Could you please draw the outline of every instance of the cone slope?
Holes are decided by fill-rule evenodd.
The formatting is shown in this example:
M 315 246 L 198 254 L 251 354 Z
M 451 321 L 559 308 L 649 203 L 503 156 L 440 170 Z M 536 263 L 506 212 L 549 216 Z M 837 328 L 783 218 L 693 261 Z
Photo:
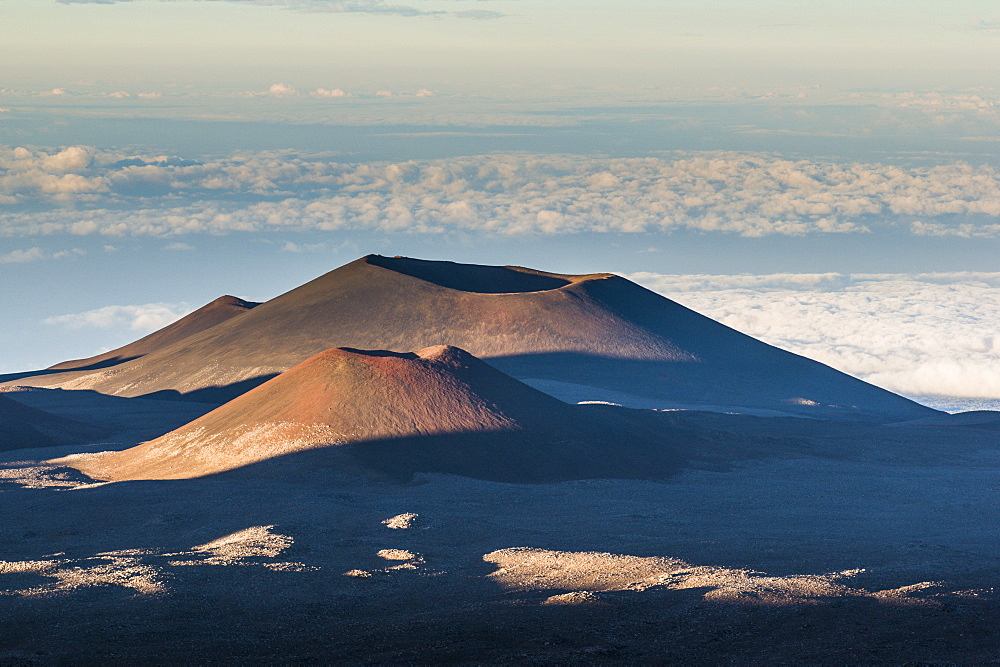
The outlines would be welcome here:
M 179 342 L 236 316 L 241 315 L 260 304 L 243 300 L 229 295 L 224 295 L 173 323 L 125 346 L 89 358 L 67 361 L 51 366 L 49 370 L 76 370 L 95 369 L 115 365 L 141 357 Z
M 510 435 L 543 443 L 577 429 L 569 406 L 506 376 L 457 347 L 437 346 L 410 353 L 333 349 L 325 351 L 200 418 L 164 436 L 128 450 L 81 461 L 76 465 L 89 475 L 102 479 L 162 479 L 195 477 L 229 470 L 303 450 L 350 444 L 446 436 Z
M 61 417 L 39 409 L 33 408 L 0 394 L 0 451 L 71 444 L 76 444 L 101 437 L 106 434 L 103 429 Z

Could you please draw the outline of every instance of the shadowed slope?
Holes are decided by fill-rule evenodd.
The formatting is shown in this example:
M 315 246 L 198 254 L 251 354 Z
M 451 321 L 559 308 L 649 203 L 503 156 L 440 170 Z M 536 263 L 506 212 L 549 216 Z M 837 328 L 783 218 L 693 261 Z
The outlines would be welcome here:
M 56 371 L 100 369 L 144 356 L 149 353 L 169 346 L 221 323 L 235 316 L 240 315 L 260 304 L 243 300 L 229 295 L 224 295 L 167 326 L 122 347 L 85 359 L 72 360 L 53 365 L 46 370 Z
M 537 481 L 606 473 L 621 467 L 612 455 L 614 434 L 601 432 L 574 406 L 569 406 L 507 376 L 460 349 L 440 345 L 413 353 L 369 352 L 335 348 L 315 356 L 202 417 L 162 437 L 123 452 L 70 458 L 64 461 L 99 479 L 167 479 L 196 477 L 242 467 L 295 452 L 338 445 L 349 445 L 357 463 L 389 473 L 405 475 L 418 469 L 522 481 Z M 629 476 L 661 475 L 674 457 L 661 446 L 632 470 L 618 471 Z M 448 456 L 440 457 L 440 447 L 448 449 Z
M 466 292 L 492 294 L 547 291 L 563 287 L 572 283 L 571 277 L 552 274 L 522 267 L 469 265 L 446 261 L 428 261 L 397 256 L 392 258 L 371 255 L 366 258 L 369 264 L 378 266 L 447 288 Z
M 809 360 L 757 341 L 613 274 L 557 275 L 515 267 L 487 267 L 372 255 L 359 259 L 263 304 L 237 319 L 225 322 L 109 371 L 61 381 L 61 386 L 129 396 L 168 392 L 221 402 L 333 345 L 369 349 L 415 349 L 446 343 L 466 349 L 516 378 L 537 378 L 609 388 L 628 393 L 678 401 L 767 408 L 810 415 L 902 420 L 924 417 L 936 412 Z
M 68 419 L 24 405 L 13 399 L 0 395 L 0 451 L 60 445 L 76 444 L 97 439 L 106 435 L 106 431 L 97 427 Z

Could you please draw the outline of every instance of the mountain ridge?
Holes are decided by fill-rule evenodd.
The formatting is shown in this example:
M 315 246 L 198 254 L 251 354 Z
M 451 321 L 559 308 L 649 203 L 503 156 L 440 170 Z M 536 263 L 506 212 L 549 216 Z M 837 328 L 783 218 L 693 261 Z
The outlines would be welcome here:
M 223 295 L 172 323 L 124 346 L 91 357 L 60 362 L 44 370 L 53 371 L 94 370 L 130 361 L 199 333 L 253 308 L 261 304 L 229 295 Z
M 898 421 L 929 416 L 937 412 L 816 362 L 758 341 L 614 274 L 558 274 L 511 266 L 490 266 L 368 255 L 327 273 L 231 319 L 108 370 L 47 379 L 65 388 L 85 388 L 124 396 L 163 395 L 222 402 L 328 348 L 383 349 L 418 349 L 443 343 L 465 349 L 513 377 L 545 379 L 601 387 L 669 400 L 774 409 L 809 416 Z

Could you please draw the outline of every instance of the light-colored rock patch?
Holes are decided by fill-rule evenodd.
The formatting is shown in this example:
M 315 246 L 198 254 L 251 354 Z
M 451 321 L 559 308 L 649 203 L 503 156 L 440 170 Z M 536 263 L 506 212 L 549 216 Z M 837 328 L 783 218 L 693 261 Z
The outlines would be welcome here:
M 14 466 L 0 468 L 0 481 L 31 489 L 62 489 L 69 490 L 83 488 L 91 488 L 102 485 L 102 482 L 95 483 L 74 468 L 58 465 L 28 464 L 12 462 L 4 465 Z
M 161 569 L 143 562 L 140 558 L 103 555 L 77 560 L 66 559 L 39 561 L 0 562 L 0 574 L 34 574 L 56 580 L 50 583 L 18 589 L 0 590 L 0 595 L 14 595 L 24 597 L 41 597 L 72 593 L 81 589 L 105 586 L 115 586 L 132 589 L 140 595 L 153 595 L 162 593 L 167 590 Z M 0 579 L 0 587 L 4 581 Z
M 369 572 L 364 570 L 357 569 L 353 569 L 343 573 L 345 577 L 346 576 L 358 578 L 369 578 L 373 575 Z
M 206 553 L 212 556 L 203 562 L 231 562 L 250 557 L 276 557 L 293 544 L 294 540 L 288 536 L 270 532 L 274 525 L 251 527 L 193 548 L 192 551 Z
M 588 591 L 574 591 L 569 593 L 554 595 L 547 598 L 542 604 L 547 605 L 572 605 L 591 604 L 599 601 L 599 597 L 595 593 Z
M 704 589 L 703 599 L 721 602 L 772 605 L 811 603 L 838 597 L 867 597 L 897 604 L 932 604 L 925 599 L 910 597 L 914 593 L 937 587 L 935 582 L 923 582 L 895 589 L 872 592 L 842 583 L 865 571 L 858 569 L 815 575 L 772 576 L 749 570 L 692 565 L 677 559 L 658 557 L 643 557 L 593 552 L 564 552 L 520 547 L 486 553 L 483 559 L 498 566 L 497 570 L 488 576 L 508 590 L 562 590 L 589 594 L 612 591 L 643 591 L 654 588 L 665 590 Z M 563 596 L 548 598 L 560 604 Z
M 43 560 L 0 561 L 0 595 L 35 597 L 71 593 L 81 589 L 103 586 L 115 586 L 132 589 L 143 596 L 168 592 L 169 567 L 200 566 L 256 566 L 279 572 L 300 572 L 320 569 L 300 563 L 270 560 L 278 557 L 295 542 L 291 537 L 271 532 L 272 526 L 255 526 L 231 534 L 183 552 L 173 553 L 162 553 L 146 549 L 128 549 L 98 553 L 91 557 L 81 558 L 66 558 L 64 554 L 54 554 Z M 27 586 L 8 586 L 3 575 L 19 575 L 32 574 L 54 579 L 54 582 Z
M 276 558 L 294 543 L 293 537 L 271 532 L 275 525 L 249 527 L 205 544 L 193 547 L 191 551 L 170 555 L 175 556 L 187 556 L 189 560 L 175 560 L 168 564 L 176 566 L 203 565 L 240 566 L 257 565 L 276 571 L 306 571 L 318 569 L 298 562 L 259 562 L 263 558 Z
M 412 528 L 418 521 L 419 515 L 415 513 L 403 513 L 389 518 L 381 522 L 389 528 L 399 530 Z

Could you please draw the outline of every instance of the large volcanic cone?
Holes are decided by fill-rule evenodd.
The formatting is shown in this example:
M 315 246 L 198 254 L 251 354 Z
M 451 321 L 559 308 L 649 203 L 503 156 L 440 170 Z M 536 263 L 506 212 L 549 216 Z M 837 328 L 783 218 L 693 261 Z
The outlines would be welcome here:
M 344 266 L 238 316 L 114 368 L 81 376 L 45 378 L 66 388 L 85 388 L 125 396 L 159 394 L 220 403 L 328 348 L 343 346 L 364 349 L 416 349 L 443 343 L 458 345 L 514 377 L 583 385 L 686 404 L 740 406 L 824 417 L 870 418 L 888 421 L 926 417 L 936 412 L 820 364 L 753 339 L 613 274 L 559 275 L 517 267 L 481 266 L 370 255 Z

